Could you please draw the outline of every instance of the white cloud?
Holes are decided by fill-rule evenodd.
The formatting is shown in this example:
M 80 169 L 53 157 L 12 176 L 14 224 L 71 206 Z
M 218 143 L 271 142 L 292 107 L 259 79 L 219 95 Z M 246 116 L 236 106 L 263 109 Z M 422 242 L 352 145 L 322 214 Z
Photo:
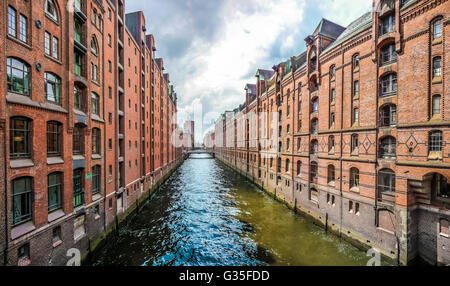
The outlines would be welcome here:
M 341 25 L 345 27 L 346 26 L 371 9 L 373 0 L 322 0 L 320 1 L 316 1 L 320 10 L 323 14 L 322 13 L 322 17 Z

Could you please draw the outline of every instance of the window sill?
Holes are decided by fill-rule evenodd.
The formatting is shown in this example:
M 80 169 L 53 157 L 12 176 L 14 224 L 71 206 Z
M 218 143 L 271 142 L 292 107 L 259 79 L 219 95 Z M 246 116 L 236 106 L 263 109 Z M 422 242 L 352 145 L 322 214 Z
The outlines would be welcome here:
M 44 54 L 45 58 L 46 58 L 60 65 L 62 65 L 62 62 L 58 59 L 46 54 Z
M 93 120 L 103 123 L 105 123 L 105 121 L 96 114 L 92 114 L 91 117 Z
M 31 264 L 31 260 L 28 258 L 24 258 L 26 259 L 19 259 L 18 261 L 18 265 L 16 265 L 20 267 L 29 266 Z
M 434 46 L 435 45 L 441 44 L 442 42 L 442 37 L 438 38 L 437 38 L 432 41 L 432 45 Z
M 35 230 L 36 228 L 33 222 L 31 221 L 29 221 L 27 222 L 16 226 L 11 229 L 11 239 L 14 240 L 26 234 Z
M 47 160 L 47 165 L 50 165 L 63 164 L 64 162 L 63 158 L 59 156 L 55 157 L 48 157 Z
M 93 154 L 92 157 L 93 160 L 99 160 L 103 157 L 101 155 L 97 154 Z
M 444 233 L 440 233 L 440 235 L 441 237 L 450 238 L 450 235 Z
M 352 187 L 351 189 L 350 187 L 350 192 L 356 193 L 360 193 L 359 188 L 360 187 Z
M 12 169 L 16 169 L 25 168 L 34 167 L 34 163 L 33 163 L 32 159 L 15 159 L 10 161 L 10 166 Z
M 93 202 L 100 200 L 102 197 L 102 195 L 100 194 L 94 194 L 92 198 Z
M 432 84 L 441 84 L 442 82 L 442 77 L 440 76 L 438 77 L 434 77 L 432 80 Z
M 30 50 L 32 50 L 32 47 L 26 43 L 8 34 L 7 37 L 9 39 L 20 45 L 25 47 L 26 48 Z
M 62 244 L 62 241 L 60 240 L 52 244 L 52 247 L 55 248 L 56 248 Z
M 85 160 L 85 157 L 82 155 L 73 155 L 73 159 L 74 161 L 81 160 Z
M 64 216 L 65 216 L 65 214 L 63 210 L 61 209 L 57 209 L 59 210 L 52 211 L 52 212 L 48 214 L 48 221 L 49 223 L 55 221 Z
M 442 153 L 444 152 L 442 152 L 433 151 L 429 153 L 428 158 L 430 160 L 441 160 L 443 159 L 443 155 Z

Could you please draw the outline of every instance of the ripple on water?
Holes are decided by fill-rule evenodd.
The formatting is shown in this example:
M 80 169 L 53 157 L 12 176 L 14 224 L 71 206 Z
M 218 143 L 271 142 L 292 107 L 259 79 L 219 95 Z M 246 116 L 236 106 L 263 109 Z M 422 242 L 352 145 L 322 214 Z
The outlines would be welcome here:
M 92 265 L 187 265 L 191 266 L 210 265 L 364 265 L 367 260 L 364 253 L 333 236 L 325 234 L 323 230 L 313 225 L 304 218 L 294 214 L 284 206 L 260 191 L 243 178 L 215 160 L 195 160 L 189 159 L 160 188 L 142 208 L 140 212 L 121 228 L 119 237 L 109 239 L 105 246 L 99 250 Z

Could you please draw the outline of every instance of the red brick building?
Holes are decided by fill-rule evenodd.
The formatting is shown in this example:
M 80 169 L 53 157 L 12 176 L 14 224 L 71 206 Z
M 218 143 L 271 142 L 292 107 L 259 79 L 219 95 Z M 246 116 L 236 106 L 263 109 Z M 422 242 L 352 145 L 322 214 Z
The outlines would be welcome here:
M 258 70 L 256 74 L 256 88 L 247 84 L 245 103 L 228 116 L 220 117 L 215 130 L 216 138 L 227 138 L 221 141 L 216 140 L 217 157 L 240 171 L 293 208 L 301 211 L 328 225 L 332 230 L 367 246 L 377 248 L 385 255 L 404 264 L 408 264 L 419 258 L 431 263 L 450 264 L 449 240 L 450 202 L 450 121 L 449 68 L 445 57 L 449 53 L 450 7 L 449 1 L 427 0 L 387 0 L 373 2 L 373 9 L 344 28 L 323 18 L 313 33 L 305 39 L 305 52 L 275 66 L 272 71 Z
M 0 33 L 0 80 L 7 84 L 0 85 L 0 140 L 2 147 L 0 153 L 0 209 L 0 243 L 2 264 L 11 265 L 64 265 L 68 260 L 67 251 L 71 248 L 78 248 L 83 255 L 95 248 L 101 240 L 105 232 L 130 213 L 139 201 L 145 199 L 157 183 L 181 161 L 181 153 L 169 144 L 167 137 L 176 128 L 169 124 L 159 126 L 158 134 L 166 134 L 164 145 L 152 145 L 156 138 L 154 131 L 155 116 L 176 117 L 176 96 L 173 88 L 169 88 L 168 75 L 159 77 L 161 88 L 154 88 L 155 52 L 153 37 L 146 35 L 144 14 L 140 12 L 125 15 L 124 1 L 75 0 L 72 8 L 63 0 L 38 0 L 32 1 L 3 1 L 1 5 L 0 22 L 5 28 Z M 161 161 L 156 169 L 153 160 L 153 153 L 161 154 Z

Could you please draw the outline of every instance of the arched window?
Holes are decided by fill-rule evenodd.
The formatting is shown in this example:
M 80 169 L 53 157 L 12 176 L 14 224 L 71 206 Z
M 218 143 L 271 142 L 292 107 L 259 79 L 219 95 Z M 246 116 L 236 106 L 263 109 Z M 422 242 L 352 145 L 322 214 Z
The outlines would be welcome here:
M 311 143 L 311 154 L 316 155 L 318 155 L 318 141 L 316 140 L 312 140 Z
M 290 126 L 288 123 L 287 128 L 287 134 L 291 133 L 290 132 Z
M 44 75 L 45 77 L 45 88 L 46 100 L 53 102 L 60 105 L 61 103 L 61 79 L 56 75 L 52 73 L 47 72 L 46 71 Z
M 310 179 L 312 183 L 317 183 L 318 177 L 318 166 L 317 162 L 311 162 L 310 171 Z
M 433 39 L 440 39 L 442 36 L 442 19 L 437 19 L 433 24 Z
M 392 196 L 395 192 L 395 183 L 396 177 L 394 172 L 390 169 L 383 169 L 378 172 L 378 183 L 379 199 L 383 199 L 383 194 Z
M 382 48 L 380 52 L 381 60 L 381 65 L 383 65 L 391 63 L 397 60 L 397 54 L 395 50 L 395 45 L 396 44 L 392 43 L 388 45 L 387 45 Z
M 312 101 L 312 110 L 313 114 L 314 112 L 318 112 L 319 106 L 319 100 L 320 99 L 316 98 Z
M 278 158 L 277 163 L 277 172 L 279 172 L 280 174 L 281 170 L 281 166 L 282 162 L 281 158 Z
M 450 185 L 446 177 L 438 173 L 433 173 L 431 183 L 431 190 L 433 197 L 444 198 L 448 199 L 449 197 L 450 199 Z
M 315 46 L 311 48 L 310 57 L 310 71 L 311 73 L 315 71 L 316 71 L 317 67 L 317 57 L 316 50 Z
M 73 132 L 73 154 L 78 155 L 80 155 L 84 153 L 84 126 L 81 124 L 75 124 L 75 126 Z
M 382 77 L 381 82 L 381 95 L 383 96 L 387 96 L 392 95 L 397 93 L 397 75 L 396 73 L 392 73 Z
M 19 93 L 23 95 L 30 95 L 30 83 L 31 77 L 30 70 L 30 66 L 22 60 L 10 57 L 7 57 L 7 83 L 8 91 L 16 93 Z
M 83 89 L 79 86 L 75 84 L 74 87 L 74 108 L 80 110 L 80 111 L 84 111 L 84 106 L 85 106 L 84 102 Z
M 353 64 L 353 68 L 354 70 L 358 68 L 359 68 L 360 63 L 359 54 L 357 54 L 353 56 L 353 61 L 352 59 Z
M 46 15 L 52 19 L 57 22 L 58 20 L 58 15 L 56 6 L 53 0 L 46 0 L 45 7 L 45 11 Z
M 440 115 L 441 111 L 441 96 L 439 95 L 433 95 L 432 100 L 432 116 L 439 115 Z
M 33 178 L 29 177 L 24 177 L 13 180 L 11 183 L 12 191 L 12 219 L 13 225 L 17 225 L 31 220 L 33 212 Z
M 432 75 L 433 79 L 441 77 L 441 58 L 440 56 L 438 57 L 433 58 L 433 66 Z
M 96 128 L 93 128 L 92 133 L 92 153 L 95 154 L 99 155 L 101 151 L 101 133 L 100 129 Z
M 335 181 L 335 169 L 334 165 L 329 165 L 328 168 L 328 176 L 327 174 L 328 183 L 331 183 Z
M 62 125 L 61 123 L 54 121 L 49 121 L 47 124 L 47 155 L 50 156 L 59 156 L 61 155 L 62 135 L 61 133 Z
M 95 38 L 96 37 L 92 37 L 91 42 L 91 51 L 94 55 L 98 55 L 98 47 L 97 42 Z
M 333 135 L 331 135 L 330 137 L 329 135 L 328 142 L 328 151 L 330 152 L 334 152 L 335 144 L 335 139 Z
M 99 96 L 95 93 L 91 93 L 92 101 L 92 113 L 98 115 L 100 114 L 100 103 Z
M 396 106 L 392 104 L 390 104 L 382 107 L 380 111 L 380 120 L 381 126 L 392 126 L 396 124 L 397 119 L 396 110 Z
M 351 137 L 351 151 L 352 155 L 353 153 L 357 153 L 359 148 L 359 138 L 357 134 L 353 134 Z
M 390 158 L 395 158 L 396 156 L 396 140 L 395 138 L 391 136 L 387 136 L 387 137 L 382 138 L 380 142 L 380 157 L 383 158 L 389 159 Z
M 51 212 L 59 209 L 62 208 L 62 196 L 63 184 L 62 173 L 58 172 L 56 172 L 48 175 L 48 211 Z
M 359 169 L 353 167 L 353 168 L 350 169 L 350 188 L 355 188 L 359 187 L 360 183 L 359 182 Z
M 10 158 L 27 158 L 31 157 L 31 144 L 32 146 L 31 137 L 31 120 L 27 118 L 23 117 L 12 117 L 10 120 Z
M 298 161 L 297 162 L 297 166 L 296 173 L 297 171 L 297 176 L 300 176 L 301 174 L 301 164 L 302 164 L 300 160 Z
M 98 165 L 97 165 L 92 168 L 92 194 L 94 195 L 100 193 L 101 187 L 101 167 Z
M 332 81 L 335 77 L 336 71 L 335 65 L 332 65 L 330 68 L 330 78 Z
M 285 167 L 286 173 L 289 173 L 290 171 L 290 160 L 288 159 L 286 159 L 286 164 L 285 162 L 286 166 Z
M 318 134 L 318 119 L 316 118 L 312 120 L 311 123 L 311 134 L 315 135 Z
M 432 152 L 441 152 L 443 151 L 442 142 L 442 131 L 433 131 L 429 133 L 429 151 Z

